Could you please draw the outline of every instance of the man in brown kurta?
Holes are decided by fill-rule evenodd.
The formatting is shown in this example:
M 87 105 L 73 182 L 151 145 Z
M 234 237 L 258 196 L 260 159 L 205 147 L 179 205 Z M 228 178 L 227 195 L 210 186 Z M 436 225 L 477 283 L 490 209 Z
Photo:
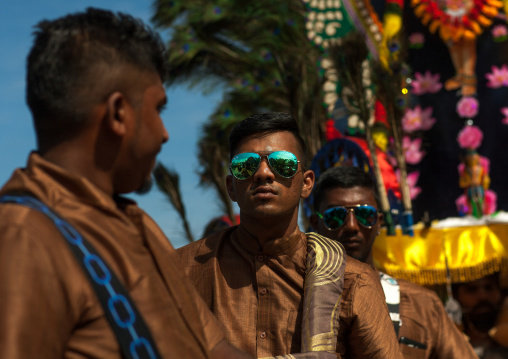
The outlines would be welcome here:
M 355 208 L 361 205 L 367 205 L 377 208 L 376 192 L 372 178 L 360 168 L 347 166 L 330 168 L 321 175 L 314 190 L 314 210 L 322 215 L 327 210 L 337 207 L 345 207 L 348 211 L 344 219 L 331 223 L 336 228 L 330 228 L 318 214 L 312 215 L 311 222 L 313 227 L 319 233 L 342 243 L 347 253 L 351 256 L 374 267 L 372 255 L 372 246 L 382 221 L 382 215 L 378 214 L 377 221 L 371 226 L 362 225 L 356 217 Z M 399 327 L 398 332 L 400 350 L 405 358 L 419 359 L 430 358 L 455 358 L 459 359 L 476 358 L 473 350 L 462 334 L 448 316 L 441 302 L 435 293 L 418 285 L 402 280 L 397 280 L 400 300 L 398 313 L 400 318 L 393 317 L 395 327 Z M 393 293 L 387 293 L 387 298 Z M 388 279 L 393 282 L 392 278 Z
M 301 164 L 291 178 L 284 178 L 267 162 L 262 159 L 249 178 L 239 179 L 228 176 L 227 184 L 230 195 L 239 205 L 241 221 L 239 225 L 186 246 L 177 250 L 191 279 L 209 307 L 223 325 L 228 339 L 236 346 L 259 358 L 301 352 L 302 346 L 302 319 L 308 236 L 300 231 L 297 224 L 299 199 L 309 194 L 313 185 L 313 173 L 304 169 Z M 375 272 L 368 266 L 347 257 L 340 309 L 336 351 L 342 358 L 395 358 L 399 356 L 395 334 L 389 318 L 381 287 Z M 279 151 L 288 151 L 297 155 L 299 160 L 303 159 L 305 150 L 292 116 L 274 113 L 251 116 L 239 124 L 231 134 L 230 143 L 232 156 L 243 153 L 269 154 Z
M 184 275 L 170 243 L 154 222 L 131 200 L 110 197 L 86 179 L 68 172 L 33 153 L 30 157 L 26 169 L 17 169 L 0 193 L 31 193 L 57 212 L 62 214 L 96 249 L 122 281 L 144 318 L 163 357 L 206 358 L 211 350 L 224 338 L 224 333 Z M 93 290 L 78 263 L 69 250 L 60 232 L 46 216 L 26 207 L 13 204 L 2 204 L 0 208 L 0 334 L 0 358 L 120 358 L 118 345 Z
M 94 247 L 128 292 L 144 320 L 162 358 L 248 358 L 224 340 L 224 332 L 184 274 L 172 246 L 158 227 L 134 202 L 118 196 L 141 187 L 148 180 L 158 150 L 169 138 L 158 112 L 166 100 L 164 88 L 163 48 L 158 37 L 130 16 L 94 9 L 39 24 L 35 43 L 28 60 L 27 98 L 34 118 L 39 152 L 30 154 L 26 169 L 18 169 L 0 191 L 0 195 L 11 194 L 28 194 L 39 199 L 66 220 Z M 9 203 L 0 205 L 0 358 L 12 359 L 25 358 L 50 359 L 56 358 L 121 359 L 120 348 L 92 286 L 59 230 L 47 216 L 26 206 Z

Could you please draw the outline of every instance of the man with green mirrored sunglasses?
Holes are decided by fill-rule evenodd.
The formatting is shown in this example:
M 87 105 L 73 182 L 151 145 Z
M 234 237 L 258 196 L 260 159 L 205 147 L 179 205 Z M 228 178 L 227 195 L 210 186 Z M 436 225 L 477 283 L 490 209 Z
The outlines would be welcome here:
M 295 120 L 291 115 L 283 113 L 267 113 L 252 116 L 239 123 L 230 134 L 230 175 L 225 179 L 229 195 L 240 207 L 240 224 L 179 249 L 178 252 L 190 277 L 210 308 L 225 327 L 226 335 L 234 345 L 259 358 L 292 354 L 296 358 L 400 358 L 398 347 L 377 275 L 368 265 L 358 262 L 351 267 L 341 245 L 314 233 L 305 234 L 299 230 L 298 221 L 300 200 L 309 197 L 314 184 L 314 173 L 304 167 L 306 150 Z M 349 310 L 353 302 L 356 309 L 353 315 Z
M 315 214 L 311 216 L 312 226 L 318 233 L 341 243 L 349 256 L 366 263 L 375 268 L 372 252 L 372 246 L 381 226 L 383 217 L 378 211 L 378 202 L 376 190 L 372 177 L 359 168 L 350 166 L 331 167 L 321 175 L 314 189 L 314 206 Z M 448 316 L 440 300 L 434 292 L 404 280 L 395 280 L 384 273 L 378 272 L 383 287 L 395 330 L 398 334 L 400 351 L 405 358 L 476 358 L 474 351 Z

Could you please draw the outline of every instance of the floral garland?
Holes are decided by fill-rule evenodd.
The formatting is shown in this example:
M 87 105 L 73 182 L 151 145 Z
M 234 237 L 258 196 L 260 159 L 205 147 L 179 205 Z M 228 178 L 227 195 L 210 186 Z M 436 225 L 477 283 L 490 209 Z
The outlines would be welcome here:
M 456 41 L 463 37 L 471 39 L 475 38 L 483 32 L 483 28 L 490 26 L 493 18 L 497 16 L 499 8 L 503 7 L 503 2 L 496 0 L 471 0 L 471 4 L 466 4 L 457 5 L 455 0 L 446 0 L 446 7 L 441 8 L 437 0 L 412 0 L 411 4 L 413 5 L 415 15 L 420 18 L 423 24 L 429 27 L 430 32 L 435 33 L 439 28 L 439 34 L 444 41 L 452 40 Z

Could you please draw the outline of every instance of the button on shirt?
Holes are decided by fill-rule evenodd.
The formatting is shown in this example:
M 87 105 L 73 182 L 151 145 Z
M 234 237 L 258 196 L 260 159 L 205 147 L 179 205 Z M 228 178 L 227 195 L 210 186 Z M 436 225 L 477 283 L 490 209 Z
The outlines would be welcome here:
M 261 246 L 257 240 L 240 226 L 231 228 L 207 238 L 177 249 L 186 271 L 209 307 L 225 328 L 226 336 L 232 344 L 256 357 L 267 357 L 301 352 L 303 297 L 307 250 L 307 236 L 298 229 L 290 236 L 273 240 Z M 347 257 L 344 289 L 341 304 L 337 351 L 343 358 L 401 358 L 393 327 L 389 317 L 378 275 L 370 266 Z
M 306 235 L 298 230 L 292 236 L 271 241 L 261 247 L 255 238 L 240 230 L 235 230 L 229 240 L 220 242 L 212 251 L 205 245 L 180 250 L 180 256 L 190 250 L 197 261 L 190 271 L 195 274 L 191 277 L 200 283 L 195 283 L 199 291 L 220 322 L 225 324 L 227 335 L 232 344 L 258 357 L 263 357 L 299 352 L 301 345 L 301 317 L 303 298 L 303 284 L 305 271 L 306 247 Z M 202 262 L 209 262 L 210 266 L 198 267 Z M 220 258 L 221 264 L 216 260 Z

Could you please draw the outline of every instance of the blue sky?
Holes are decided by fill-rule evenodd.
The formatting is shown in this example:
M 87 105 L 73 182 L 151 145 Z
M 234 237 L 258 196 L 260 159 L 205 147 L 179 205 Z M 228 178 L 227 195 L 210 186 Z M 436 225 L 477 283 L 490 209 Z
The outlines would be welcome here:
M 152 12 L 152 0 L 112 0 L 108 1 L 86 0 L 47 0 L 43 1 L 27 0 L 14 1 L 3 1 L 0 13 L 0 184 L 6 182 L 15 168 L 24 166 L 29 152 L 35 148 L 35 140 L 30 114 L 25 102 L 25 60 L 32 43 L 33 26 L 42 19 L 53 19 L 71 12 L 81 11 L 90 6 L 125 12 L 149 22 Z M 200 131 L 200 126 L 212 112 L 221 95 L 217 92 L 204 96 L 197 90 L 188 90 L 185 86 L 168 89 L 168 105 L 162 116 L 171 138 L 159 155 L 158 160 L 168 167 L 177 170 L 180 175 L 180 185 L 190 224 L 195 237 L 199 238 L 207 222 L 221 212 L 214 191 L 202 189 L 198 186 L 199 178 L 196 174 L 197 164 L 197 141 Z M 154 187 L 149 194 L 142 196 L 131 195 L 144 210 L 154 218 L 168 236 L 175 247 L 183 246 L 186 242 L 183 229 L 180 219 L 164 196 Z

